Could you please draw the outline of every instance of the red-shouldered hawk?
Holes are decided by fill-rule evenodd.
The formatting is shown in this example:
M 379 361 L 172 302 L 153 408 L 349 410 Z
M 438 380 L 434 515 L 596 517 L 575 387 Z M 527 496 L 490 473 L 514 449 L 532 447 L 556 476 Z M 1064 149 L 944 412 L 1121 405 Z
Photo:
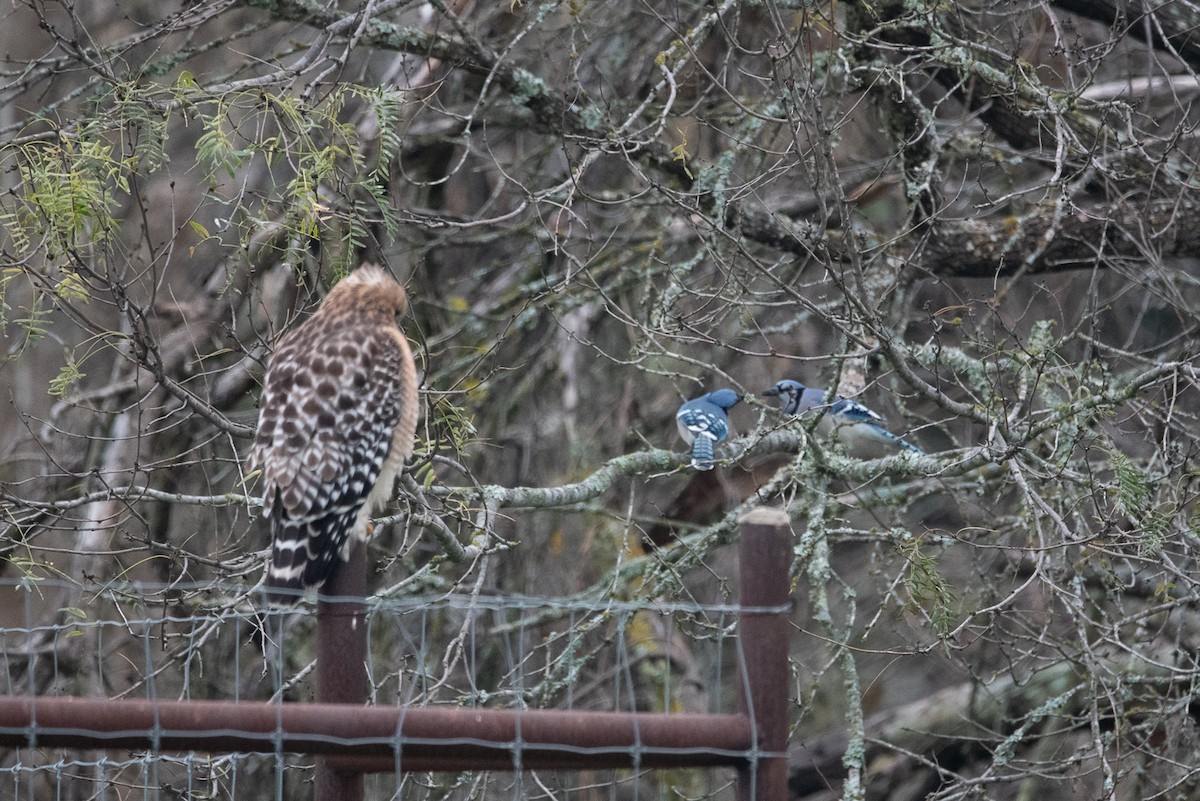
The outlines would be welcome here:
M 265 377 L 257 432 L 249 462 L 262 468 L 264 515 L 269 519 L 273 543 L 266 579 L 268 588 L 296 590 L 321 586 L 349 556 L 353 536 L 367 539 L 370 514 L 391 496 L 396 476 L 413 450 L 418 413 L 417 379 L 414 360 L 406 338 L 396 321 L 407 309 L 407 296 L 402 286 L 377 265 L 364 264 L 333 287 L 314 315 L 284 337 L 276 348 Z M 291 593 L 273 593 L 273 601 L 295 601 Z

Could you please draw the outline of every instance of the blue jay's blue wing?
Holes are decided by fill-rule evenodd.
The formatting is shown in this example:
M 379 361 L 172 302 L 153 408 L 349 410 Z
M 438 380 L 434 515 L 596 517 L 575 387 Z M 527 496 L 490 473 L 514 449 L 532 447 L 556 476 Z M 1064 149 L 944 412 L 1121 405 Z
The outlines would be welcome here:
M 713 460 L 715 444 L 725 439 L 729 433 L 729 423 L 726 411 L 742 399 L 731 390 L 721 390 L 684 403 L 676 413 L 677 427 L 681 437 L 692 446 L 692 466 L 699 470 L 709 470 L 714 467 Z
M 714 406 L 710 409 L 706 409 L 695 400 L 682 406 L 676 416 L 678 430 L 682 438 L 692 446 L 692 455 L 691 466 L 698 470 L 709 470 L 713 468 L 714 448 L 715 443 L 725 438 L 728 432 L 728 423 L 723 409 Z
M 685 407 L 681 408 L 677 416 L 677 420 L 684 429 L 691 434 L 693 439 L 699 436 L 715 441 L 723 440 L 728 435 L 728 421 L 723 412 L 719 415 L 701 409 Z
M 847 423 L 864 423 L 878 425 L 885 422 L 882 416 L 859 403 L 852 400 L 837 397 L 830 406 L 830 414 Z

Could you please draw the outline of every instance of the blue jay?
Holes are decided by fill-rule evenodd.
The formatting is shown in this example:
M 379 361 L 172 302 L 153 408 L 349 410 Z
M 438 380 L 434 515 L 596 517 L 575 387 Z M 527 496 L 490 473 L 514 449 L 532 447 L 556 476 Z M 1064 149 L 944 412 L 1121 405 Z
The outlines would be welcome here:
M 824 419 L 829 420 L 844 440 L 861 439 L 884 443 L 906 449 L 923 456 L 924 451 L 883 428 L 884 418 L 856 401 L 833 395 L 828 399 L 825 390 L 806 387 L 797 381 L 786 379 L 780 381 L 761 394 L 765 397 L 777 397 L 781 408 L 786 413 L 798 416 L 810 409 L 817 408 L 824 412 Z
M 676 414 L 677 427 L 681 437 L 691 446 L 692 457 L 691 466 L 698 470 L 713 470 L 714 446 L 728 436 L 730 428 L 727 412 L 742 400 L 742 396 L 730 389 L 721 389 L 683 403 Z

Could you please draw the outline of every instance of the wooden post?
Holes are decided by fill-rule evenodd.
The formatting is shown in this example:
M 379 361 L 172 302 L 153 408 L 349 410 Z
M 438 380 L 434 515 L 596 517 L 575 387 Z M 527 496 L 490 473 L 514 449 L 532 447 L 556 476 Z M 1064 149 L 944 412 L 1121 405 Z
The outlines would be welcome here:
M 739 711 L 750 717 L 758 751 L 764 754 L 738 771 L 737 801 L 785 801 L 787 797 L 787 762 L 786 753 L 789 703 L 787 665 L 790 620 L 788 612 L 764 612 L 742 611 L 739 620 L 739 631 L 742 678 L 740 684 Z M 782 607 L 789 603 L 789 573 L 792 557 L 790 521 L 785 511 L 760 506 L 741 517 L 740 570 L 740 603 L 743 608 Z
M 318 595 L 317 614 L 317 701 L 323 703 L 365 704 L 367 700 L 365 593 L 366 583 L 366 544 L 356 538 L 348 562 L 341 564 Z M 333 769 L 324 757 L 319 757 L 316 764 L 314 801 L 361 801 L 364 793 L 363 773 Z M 343 600 L 325 600 L 326 596 Z

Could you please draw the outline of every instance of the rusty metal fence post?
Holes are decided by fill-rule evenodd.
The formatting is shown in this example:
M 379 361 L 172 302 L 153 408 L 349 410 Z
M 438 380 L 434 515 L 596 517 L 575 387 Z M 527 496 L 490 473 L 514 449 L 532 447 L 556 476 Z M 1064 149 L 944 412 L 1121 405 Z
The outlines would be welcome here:
M 319 596 L 317 607 L 317 703 L 364 705 L 368 698 L 368 680 L 366 670 L 366 549 L 364 541 L 355 541 L 349 560 L 338 568 Z M 361 801 L 365 792 L 362 772 L 336 769 L 325 756 L 318 758 L 316 766 L 314 801 Z
M 740 604 L 743 608 L 739 620 L 740 659 L 743 679 L 740 685 L 739 711 L 750 717 L 758 757 L 738 769 L 737 801 L 784 801 L 787 797 L 787 765 L 786 752 L 789 705 L 787 663 L 789 618 L 786 613 L 753 610 L 784 608 L 789 602 L 789 573 L 792 557 L 789 516 L 781 509 L 761 507 L 750 511 L 741 517 L 740 569 Z

